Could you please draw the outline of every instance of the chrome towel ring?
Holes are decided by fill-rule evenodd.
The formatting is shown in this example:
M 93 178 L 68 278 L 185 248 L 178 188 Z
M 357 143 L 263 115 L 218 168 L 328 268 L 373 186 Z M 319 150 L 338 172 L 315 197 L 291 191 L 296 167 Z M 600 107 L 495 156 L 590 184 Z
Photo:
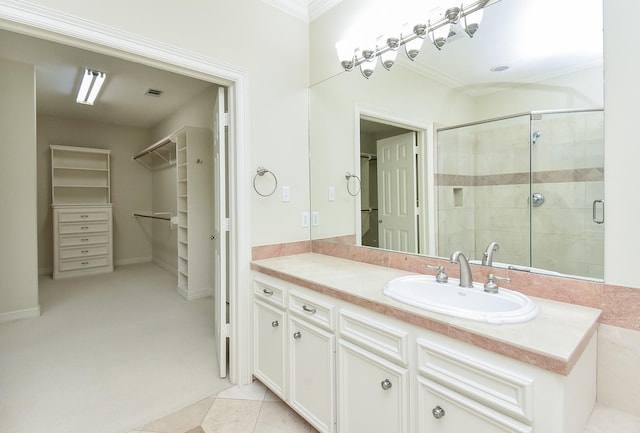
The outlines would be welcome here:
M 257 194 L 263 197 L 267 197 L 273 195 L 277 188 L 278 183 L 277 178 L 275 174 L 269 170 L 263 167 L 258 167 L 256 173 L 253 178 L 253 187 Z M 261 177 L 268 173 L 273 177 L 274 183 L 273 189 L 267 193 L 263 193 L 259 191 L 256 185 L 256 180 L 259 175 Z
M 345 176 L 347 183 L 346 188 L 347 186 L 347 191 L 350 195 L 355 197 L 356 196 L 360 193 L 361 186 L 361 182 L 360 178 L 356 175 L 347 172 Z M 355 192 L 351 192 L 350 182 L 349 182 L 351 178 L 355 178 L 357 182 L 356 183 L 357 188 Z

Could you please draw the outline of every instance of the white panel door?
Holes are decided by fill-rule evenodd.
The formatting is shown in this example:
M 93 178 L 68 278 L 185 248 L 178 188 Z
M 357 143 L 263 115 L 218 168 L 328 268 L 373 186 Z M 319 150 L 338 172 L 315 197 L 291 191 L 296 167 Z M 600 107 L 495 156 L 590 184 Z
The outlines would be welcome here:
M 220 377 L 227 377 L 227 339 L 228 335 L 227 300 L 228 289 L 227 270 L 227 240 L 228 227 L 226 203 L 226 156 L 227 136 L 226 132 L 227 124 L 225 110 L 225 87 L 219 87 L 217 95 L 217 99 L 214 109 L 214 183 L 213 187 L 214 195 L 214 257 L 214 319 L 215 323 L 214 330 Z
M 416 207 L 417 205 L 415 156 L 416 142 L 415 133 L 412 132 L 377 141 L 377 152 L 378 196 L 379 236 L 380 248 L 408 252 L 418 252 Z

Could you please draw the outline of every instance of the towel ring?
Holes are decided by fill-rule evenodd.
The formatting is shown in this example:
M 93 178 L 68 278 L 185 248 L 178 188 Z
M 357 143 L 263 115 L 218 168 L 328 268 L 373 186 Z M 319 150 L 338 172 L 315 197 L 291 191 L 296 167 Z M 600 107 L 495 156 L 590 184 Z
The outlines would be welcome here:
M 274 173 L 267 169 L 263 167 L 258 167 L 256 173 L 253 178 L 253 187 L 257 194 L 263 197 L 267 197 L 272 195 L 276 191 L 278 182 L 276 177 Z M 266 193 L 261 193 L 256 186 L 256 180 L 258 176 L 263 176 L 268 173 L 274 178 L 274 187 L 270 192 Z
M 355 197 L 360 193 L 361 187 L 361 182 L 360 178 L 356 175 L 347 172 L 345 176 L 347 183 L 346 188 L 347 186 L 347 191 L 351 196 Z M 357 188 L 355 192 L 352 192 L 350 188 L 350 184 L 349 182 L 351 178 L 355 178 L 357 181 Z

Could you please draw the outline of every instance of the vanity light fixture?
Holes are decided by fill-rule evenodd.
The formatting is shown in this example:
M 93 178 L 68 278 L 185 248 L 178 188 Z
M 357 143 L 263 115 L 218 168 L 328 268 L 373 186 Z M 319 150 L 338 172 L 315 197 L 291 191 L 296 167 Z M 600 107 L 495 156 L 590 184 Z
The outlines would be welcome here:
M 85 69 L 77 96 L 76 101 L 77 103 L 89 105 L 93 105 L 104 82 L 106 78 L 106 73 L 89 69 Z
M 414 60 L 419 53 L 424 39 L 428 35 L 435 47 L 440 51 L 450 37 L 464 31 L 471 39 L 478 30 L 483 16 L 484 8 L 490 0 L 479 0 L 466 7 L 462 4 L 458 7 L 451 7 L 447 9 L 442 17 L 434 21 L 430 21 L 426 24 L 419 23 L 411 27 L 405 27 L 399 37 L 389 36 L 378 38 L 374 47 L 359 45 L 346 41 L 341 41 L 336 44 L 336 48 L 340 62 L 345 71 L 350 71 L 359 66 L 364 77 L 368 79 L 374 72 L 378 56 L 383 66 L 387 71 L 393 66 L 399 47 L 404 45 L 406 54 L 410 60 Z

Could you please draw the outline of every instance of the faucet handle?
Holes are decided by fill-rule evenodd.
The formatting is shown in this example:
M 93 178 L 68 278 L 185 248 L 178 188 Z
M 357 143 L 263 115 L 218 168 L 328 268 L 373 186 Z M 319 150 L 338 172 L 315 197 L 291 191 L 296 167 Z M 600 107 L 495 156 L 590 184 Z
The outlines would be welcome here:
M 488 280 L 484 285 L 484 291 L 490 293 L 498 293 L 499 286 L 495 283 L 495 280 L 500 280 L 508 282 L 512 281 L 509 279 L 511 278 L 504 277 L 500 277 L 490 273 L 488 276 Z
M 440 283 L 447 283 L 448 281 L 448 276 L 446 275 L 444 266 L 440 266 L 428 265 L 427 263 L 426 267 L 429 269 L 439 270 L 436 276 L 436 281 Z

